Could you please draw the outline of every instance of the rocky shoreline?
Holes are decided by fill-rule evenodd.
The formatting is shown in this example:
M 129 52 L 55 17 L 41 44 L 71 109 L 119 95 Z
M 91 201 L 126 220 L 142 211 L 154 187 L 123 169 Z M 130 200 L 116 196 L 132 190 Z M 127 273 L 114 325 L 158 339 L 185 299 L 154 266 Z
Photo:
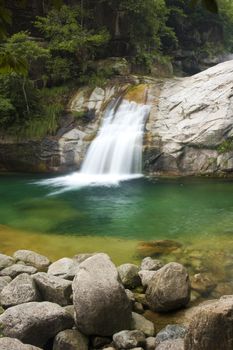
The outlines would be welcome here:
M 231 350 L 233 346 L 233 295 L 223 296 L 219 299 L 206 301 L 195 307 L 190 307 L 191 285 L 189 275 L 185 267 L 179 263 L 171 262 L 164 265 L 159 260 L 148 257 L 143 259 L 140 266 L 132 264 L 125 264 L 115 267 L 109 256 L 103 253 L 87 254 L 79 254 L 71 258 L 63 258 L 51 263 L 48 258 L 37 253 L 27 250 L 19 250 L 11 257 L 0 253 L 0 302 L 1 306 L 0 325 L 0 350 L 15 350 L 80 350 L 97 349 L 116 350 L 120 349 L 149 350 Z M 190 315 L 190 321 L 183 325 L 173 324 L 168 324 L 161 330 L 156 329 L 156 313 L 171 313 L 178 309 L 185 309 Z M 155 314 L 154 322 L 150 321 L 147 316 L 150 312 Z

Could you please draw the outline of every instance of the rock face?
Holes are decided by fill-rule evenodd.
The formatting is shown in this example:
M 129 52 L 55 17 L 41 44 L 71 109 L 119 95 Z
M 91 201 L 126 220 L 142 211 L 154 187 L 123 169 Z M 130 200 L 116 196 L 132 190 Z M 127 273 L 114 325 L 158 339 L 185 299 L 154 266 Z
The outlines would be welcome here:
M 89 335 L 111 336 L 113 334 L 124 329 L 130 329 L 131 319 L 131 305 L 123 286 L 119 282 L 117 269 L 106 254 L 98 254 L 82 262 L 79 267 L 73 283 L 73 298 L 75 310 L 77 328 L 83 333 Z
M 198 349 L 207 350 L 220 350 L 231 350 L 233 347 L 233 296 L 226 296 L 217 300 L 211 301 L 206 305 L 200 306 L 198 312 L 194 315 L 193 319 L 189 325 L 188 332 L 185 338 L 185 350 L 200 350 Z
M 154 274 L 153 278 L 149 281 L 148 286 L 146 292 L 146 297 L 148 302 L 149 308 L 155 311 L 168 311 L 177 309 L 183 306 L 187 305 L 190 299 L 190 283 L 188 274 L 185 268 L 181 264 L 177 263 L 170 263 L 167 264 L 156 272 Z
M 56 304 L 48 302 L 32 302 L 14 306 L 6 310 L 0 317 L 0 323 L 2 327 L 2 334 L 7 337 L 17 338 L 23 342 L 39 346 L 43 346 L 47 341 L 49 339 L 54 336 L 59 332 L 67 328 L 71 328 L 73 324 L 72 318 L 63 308 Z
M 39 270 L 39 271 L 43 271 L 47 269 L 50 263 L 50 262 L 48 258 L 39 254 L 29 250 L 19 250 L 15 252 L 13 256 L 16 259 L 14 260 L 23 261 L 25 264 L 33 266 Z
M 34 301 L 40 301 L 40 295 L 32 278 L 32 277 L 27 274 L 22 274 L 18 276 L 6 286 L 5 287 L 2 291 L 0 295 L 0 304 L 5 307 L 8 307 L 16 305 Z

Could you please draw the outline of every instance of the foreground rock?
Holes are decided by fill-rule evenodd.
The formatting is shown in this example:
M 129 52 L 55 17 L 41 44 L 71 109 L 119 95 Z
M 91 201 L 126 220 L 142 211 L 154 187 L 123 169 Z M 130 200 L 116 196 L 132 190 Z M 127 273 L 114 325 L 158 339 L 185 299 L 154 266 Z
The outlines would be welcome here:
M 82 262 L 78 269 L 77 274 L 73 282 L 73 296 L 76 319 L 76 325 L 81 332 L 88 335 L 94 335 L 109 336 L 123 329 L 130 329 L 131 321 L 131 305 L 123 286 L 119 282 L 117 269 L 106 254 L 98 254 Z
M 17 261 L 23 261 L 25 264 L 30 265 L 35 267 L 40 271 L 42 271 L 47 270 L 48 266 L 49 266 L 50 262 L 48 258 L 44 256 L 29 250 L 19 250 L 15 252 L 13 256 Z
M 5 286 L 9 284 L 10 283 L 12 279 L 8 276 L 4 276 L 0 277 L 0 294 L 1 292 Z
M 0 254 L 0 270 L 1 270 L 14 264 L 15 262 L 13 258 L 4 254 Z
M 12 278 L 14 278 L 19 275 L 23 273 L 30 274 L 34 274 L 38 271 L 37 270 L 35 267 L 23 265 L 24 264 L 15 264 L 11 266 L 4 269 L 0 271 L 0 276 L 9 276 Z
M 139 269 L 137 265 L 131 264 L 127 263 L 129 264 L 124 264 L 120 265 L 117 269 L 122 282 L 125 288 L 129 288 L 132 289 L 137 287 L 140 286 L 141 282 L 139 275 Z
M 82 334 L 77 330 L 67 330 L 69 329 L 62 331 L 57 334 L 54 340 L 53 346 L 53 350 L 88 350 L 88 344 L 89 342 L 87 337 Z
M 157 346 L 161 343 L 168 340 L 181 339 L 183 339 L 184 338 L 187 331 L 185 327 L 177 325 L 167 325 L 166 327 L 159 332 L 156 336 L 155 341 Z
M 77 271 L 77 270 L 79 263 L 77 263 L 74 259 L 68 258 L 65 257 L 65 258 L 60 259 L 51 264 L 48 269 L 48 274 L 49 274 L 66 279 L 71 280 L 73 279 Z
M 118 349 L 132 349 L 138 347 L 144 347 L 146 342 L 146 339 L 144 334 L 143 333 L 143 332 L 137 330 L 127 331 L 129 330 L 124 330 L 113 335 L 113 340 L 115 344 Z
M 155 311 L 167 311 L 174 310 L 187 305 L 190 300 L 190 283 L 188 274 L 185 268 L 181 264 L 175 263 L 169 263 L 160 269 L 155 273 L 153 278 L 149 281 L 148 287 L 146 291 L 146 297 L 150 308 Z
M 36 287 L 35 283 L 30 275 L 26 274 L 22 274 L 18 276 L 6 286 L 5 287 L 2 291 L 0 295 L 0 302 L 3 307 L 8 307 L 16 305 L 34 301 L 40 301 L 41 299 L 40 295 Z
M 156 350 L 185 350 L 184 345 L 184 340 L 182 339 L 177 339 L 173 340 L 169 340 L 162 342 L 158 347 L 157 345 Z M 200 348 L 199 350 L 201 350 Z
M 2 327 L 2 332 L 4 336 L 9 337 L 16 338 L 24 342 L 38 346 L 42 346 L 51 338 L 64 329 L 71 328 L 73 324 L 72 318 L 63 308 L 56 304 L 48 302 L 31 302 L 24 304 L 15 306 L 8 309 L 0 316 L 0 323 Z
M 143 259 L 141 263 L 140 270 L 144 270 L 155 271 L 159 270 L 163 265 L 160 260 L 154 259 L 151 258 L 151 257 L 147 257 Z
M 226 296 L 217 300 L 211 301 L 207 304 L 199 307 L 197 312 L 193 318 L 189 326 L 187 334 L 185 338 L 185 350 L 228 350 L 233 350 L 233 296 Z
M 155 333 L 155 329 L 154 324 L 143 316 L 134 312 L 132 314 L 132 320 L 131 329 L 134 330 L 139 330 L 143 332 L 146 336 L 153 336 Z
M 46 274 L 46 273 L 41 272 L 34 275 L 33 274 L 33 278 L 39 290 L 43 300 L 53 302 L 58 304 L 62 306 L 65 306 L 71 304 L 71 300 L 70 299 L 72 291 L 71 282 L 61 278 Z
M 24 344 L 17 339 L 6 337 L 2 338 L 0 338 L 0 349 L 3 350 L 43 350 L 40 348 L 36 347 L 32 345 L 26 344 Z

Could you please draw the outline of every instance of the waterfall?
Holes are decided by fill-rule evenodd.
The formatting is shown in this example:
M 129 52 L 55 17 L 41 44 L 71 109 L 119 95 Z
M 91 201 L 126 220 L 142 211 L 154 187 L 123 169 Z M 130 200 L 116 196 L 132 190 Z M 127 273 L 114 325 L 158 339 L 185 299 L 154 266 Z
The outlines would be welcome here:
M 119 104 L 117 100 L 108 107 L 104 115 L 102 124 L 96 137 L 90 145 L 80 171 L 66 176 L 41 181 L 43 184 L 66 188 L 65 190 L 71 189 L 75 187 L 79 187 L 91 185 L 112 185 L 117 184 L 121 181 L 141 177 L 142 175 L 142 149 L 144 125 L 150 111 L 150 106 L 124 100 Z M 62 190 L 57 192 L 64 192 Z

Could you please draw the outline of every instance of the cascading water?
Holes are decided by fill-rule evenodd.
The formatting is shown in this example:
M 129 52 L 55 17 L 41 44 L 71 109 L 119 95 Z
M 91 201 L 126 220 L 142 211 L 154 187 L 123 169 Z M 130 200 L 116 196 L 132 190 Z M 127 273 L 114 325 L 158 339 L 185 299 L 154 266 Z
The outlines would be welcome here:
M 43 181 L 43 183 L 59 187 L 66 187 L 66 190 L 75 187 L 80 187 L 90 185 L 110 185 L 117 184 L 121 181 L 143 176 L 142 175 L 142 149 L 144 125 L 150 110 L 150 106 L 124 100 L 118 105 L 117 100 L 106 110 L 103 122 L 97 136 L 92 142 L 89 148 L 80 171 L 67 176 L 60 177 Z

